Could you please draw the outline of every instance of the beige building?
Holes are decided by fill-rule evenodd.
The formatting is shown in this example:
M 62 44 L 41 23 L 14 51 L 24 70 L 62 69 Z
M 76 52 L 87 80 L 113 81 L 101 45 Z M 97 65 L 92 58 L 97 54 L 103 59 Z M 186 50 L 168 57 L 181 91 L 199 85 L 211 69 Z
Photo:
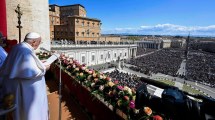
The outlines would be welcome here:
M 50 5 L 49 8 L 49 14 L 50 28 L 50 39 L 53 40 L 54 38 L 54 25 L 60 25 L 60 7 L 57 5 Z
M 100 30 L 101 32 L 100 25 L 100 20 L 94 19 L 78 16 L 69 16 L 68 19 L 69 22 L 67 24 L 61 25 L 55 25 L 55 29 L 54 27 L 55 33 L 55 39 L 59 40 L 64 39 L 75 41 L 97 41 L 99 39 L 100 35 Z
M 121 37 L 119 36 L 101 36 L 99 39 L 99 41 L 112 42 L 121 42 Z
M 64 39 L 73 41 L 77 42 L 78 41 L 98 41 L 101 35 L 101 22 L 99 19 L 91 18 L 86 17 L 86 13 L 87 13 L 84 7 L 85 6 L 83 6 L 79 4 L 74 4 L 76 5 L 60 6 L 59 5 L 60 10 L 59 15 L 60 13 L 60 25 L 55 24 L 54 27 L 54 39 L 56 40 L 60 40 Z M 51 5 L 54 6 L 58 6 L 56 5 Z
M 170 48 L 171 46 L 171 40 L 162 40 L 162 48 Z

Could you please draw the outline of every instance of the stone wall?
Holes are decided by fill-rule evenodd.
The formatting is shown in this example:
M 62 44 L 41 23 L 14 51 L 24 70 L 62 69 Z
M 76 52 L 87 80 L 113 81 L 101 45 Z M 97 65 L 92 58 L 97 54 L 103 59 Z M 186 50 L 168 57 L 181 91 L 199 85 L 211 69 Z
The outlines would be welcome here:
M 43 44 L 39 45 L 41 46 L 47 48 L 45 49 L 50 49 L 50 38 L 49 19 L 49 9 L 48 0 L 8 0 L 6 1 L 7 15 L 7 27 L 8 39 L 14 39 L 19 40 L 19 32 L 17 27 L 16 26 L 18 25 L 17 21 L 18 21 L 17 17 L 17 13 L 15 12 L 15 8 L 16 10 L 18 4 L 20 4 L 21 10 L 23 14 L 22 13 L 21 20 L 21 24 L 23 28 L 22 27 L 21 33 L 22 33 L 21 37 L 21 41 L 23 41 L 24 38 L 27 33 L 32 31 L 37 32 L 42 36 Z

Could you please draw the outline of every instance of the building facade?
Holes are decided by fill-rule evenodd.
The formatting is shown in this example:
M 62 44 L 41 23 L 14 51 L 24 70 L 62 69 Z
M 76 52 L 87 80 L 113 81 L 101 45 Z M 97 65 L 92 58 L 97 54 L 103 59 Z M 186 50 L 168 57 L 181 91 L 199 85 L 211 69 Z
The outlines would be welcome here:
M 135 44 L 126 44 L 120 45 L 122 44 L 116 45 L 89 45 L 91 44 L 85 45 L 67 45 L 63 44 L 65 45 L 52 45 L 51 50 L 60 51 L 58 52 L 62 51 L 68 56 L 74 58 L 74 59 L 79 61 L 81 64 L 85 64 L 88 66 L 94 65 L 101 64 L 113 61 L 117 61 L 119 59 L 128 59 L 134 57 L 136 57 L 137 47 L 137 45 Z
M 112 42 L 121 42 L 121 37 L 119 36 L 101 36 L 99 39 L 99 41 Z
M 160 49 L 162 46 L 162 41 L 158 40 L 154 41 L 146 41 L 142 40 L 144 41 L 136 41 L 136 42 L 138 46 L 138 47 L 143 48 L 157 49 Z
M 182 40 L 171 40 L 171 48 L 180 48 L 185 47 L 186 43 L 186 40 L 184 39 L 180 39 Z
M 60 40 L 64 39 L 74 41 L 74 42 L 81 41 L 98 41 L 101 35 L 101 21 L 98 19 L 85 17 L 87 16 L 86 13 L 87 13 L 84 7 L 85 6 L 83 6 L 79 4 L 74 4 L 76 5 L 60 6 L 59 5 L 60 10 L 59 14 L 60 18 L 60 25 L 55 24 L 54 27 L 54 39 L 56 40 Z M 54 6 L 58 6 L 56 5 L 51 5 Z
M 50 39 L 53 40 L 54 40 L 54 36 L 55 38 L 54 33 L 54 25 L 60 25 L 60 7 L 57 5 L 50 5 L 49 8 L 49 14 L 50 28 Z

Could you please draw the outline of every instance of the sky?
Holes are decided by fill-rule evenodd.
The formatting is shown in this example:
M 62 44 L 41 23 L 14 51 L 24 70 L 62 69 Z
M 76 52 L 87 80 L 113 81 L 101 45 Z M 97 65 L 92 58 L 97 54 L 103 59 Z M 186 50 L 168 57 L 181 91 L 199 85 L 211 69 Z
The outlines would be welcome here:
M 189 34 L 195 36 L 215 36 L 215 0 L 49 0 L 49 4 L 56 4 L 60 6 L 66 5 L 79 4 L 83 5 L 87 12 L 87 17 L 100 19 L 102 23 L 101 30 L 102 34 L 112 34 L 116 33 L 121 34 L 131 34 L 154 35 L 185 35 L 185 36 Z

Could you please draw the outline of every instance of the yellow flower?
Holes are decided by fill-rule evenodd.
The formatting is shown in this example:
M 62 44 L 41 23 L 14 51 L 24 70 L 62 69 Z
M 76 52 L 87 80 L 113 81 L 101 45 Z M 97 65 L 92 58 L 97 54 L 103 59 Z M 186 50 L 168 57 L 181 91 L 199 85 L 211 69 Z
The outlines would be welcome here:
M 93 74 L 94 79 L 97 75 L 96 73 L 93 73 Z
M 90 69 L 85 69 L 85 73 L 86 71 L 88 74 L 89 70 Z
M 83 76 L 83 73 L 81 71 L 80 76 Z
M 79 68 L 75 68 L 75 71 L 79 71 Z
M 124 86 L 123 90 L 126 91 L 128 91 L 128 87 L 126 86 Z
M 108 85 L 111 87 L 115 85 L 113 82 L 108 82 Z
M 94 78 L 94 82 L 97 82 L 99 79 L 98 78 Z
M 136 101 L 134 100 L 136 100 L 136 96 L 132 96 L 132 100 Z

